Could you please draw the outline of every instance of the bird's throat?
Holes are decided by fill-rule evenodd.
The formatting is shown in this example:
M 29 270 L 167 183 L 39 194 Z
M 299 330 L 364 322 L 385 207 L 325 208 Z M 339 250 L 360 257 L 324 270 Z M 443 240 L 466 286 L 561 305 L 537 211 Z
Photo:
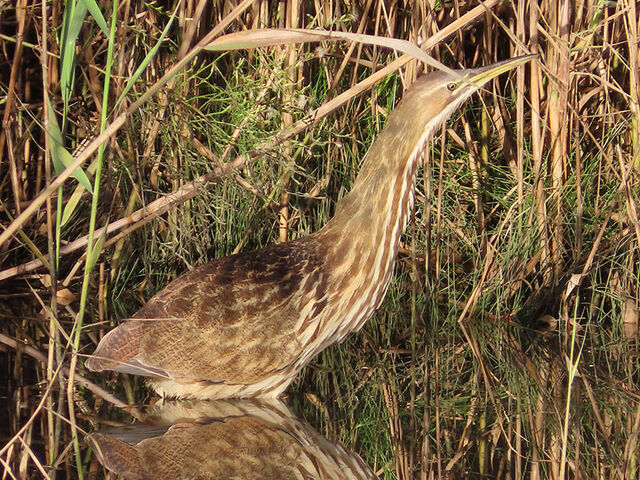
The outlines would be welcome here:
M 415 183 L 424 143 L 420 137 L 410 138 L 411 132 L 398 135 L 393 125 L 387 125 L 366 156 L 359 174 L 350 193 L 344 197 L 334 217 L 317 235 L 327 237 L 322 243 L 329 246 L 326 253 L 327 260 L 331 265 L 332 284 L 339 285 L 342 291 L 351 291 L 352 305 L 347 309 L 352 317 L 344 334 L 359 328 L 373 311 L 379 306 L 390 282 L 401 236 L 407 224 L 413 205 Z
M 358 176 L 351 191 L 343 199 L 334 216 L 321 232 L 332 235 L 337 242 L 336 254 L 343 255 L 351 252 L 366 256 L 368 252 L 378 251 L 381 247 L 390 248 L 395 251 L 401 235 L 405 229 L 413 204 L 416 176 L 427 135 L 421 135 L 391 120 L 368 151 Z M 360 249 L 353 251 L 356 244 Z

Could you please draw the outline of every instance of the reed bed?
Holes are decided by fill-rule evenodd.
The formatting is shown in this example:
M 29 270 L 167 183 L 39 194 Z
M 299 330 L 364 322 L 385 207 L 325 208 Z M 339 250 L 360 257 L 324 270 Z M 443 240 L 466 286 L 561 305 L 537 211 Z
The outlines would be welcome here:
M 492 478 L 507 479 L 628 479 L 639 477 L 640 385 L 638 346 L 640 213 L 638 6 L 631 1 L 353 1 L 96 2 L 0 2 L 0 242 L 1 446 L 2 478 L 111 478 L 82 439 L 104 415 L 119 415 L 122 404 L 149 402 L 149 392 L 138 378 L 87 373 L 82 362 L 105 332 L 179 274 L 213 258 L 299 237 L 322 227 L 352 183 L 365 152 L 404 90 L 425 68 L 422 63 L 384 45 L 390 38 L 408 41 L 451 68 L 471 67 L 530 52 L 540 59 L 496 81 L 455 116 L 429 144 L 418 186 L 416 208 L 403 242 L 392 285 L 382 307 L 359 333 L 322 353 L 300 376 L 286 396 L 289 404 L 324 435 L 348 445 L 384 479 Z M 215 37 L 260 28 L 296 28 L 375 36 L 376 44 L 331 39 L 290 45 L 266 32 L 246 49 L 210 48 Z

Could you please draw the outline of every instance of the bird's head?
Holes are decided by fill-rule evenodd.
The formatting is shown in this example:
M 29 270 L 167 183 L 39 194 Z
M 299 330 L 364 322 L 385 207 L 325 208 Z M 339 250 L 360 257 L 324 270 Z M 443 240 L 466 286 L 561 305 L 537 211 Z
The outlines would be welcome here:
M 531 60 L 536 55 L 527 55 L 510 59 L 486 66 L 478 68 L 453 71 L 452 73 L 441 71 L 432 72 L 422 76 L 410 87 L 393 113 L 399 128 L 405 128 L 420 136 L 413 140 L 423 143 L 429 135 L 438 127 L 466 100 L 474 93 L 483 87 L 486 83 L 500 75 Z

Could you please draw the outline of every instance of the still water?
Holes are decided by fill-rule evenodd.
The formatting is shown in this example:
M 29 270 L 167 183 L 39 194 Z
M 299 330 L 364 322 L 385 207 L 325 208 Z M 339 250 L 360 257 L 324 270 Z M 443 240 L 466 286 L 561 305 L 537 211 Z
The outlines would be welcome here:
M 311 480 L 372 479 L 377 478 L 358 456 L 341 445 L 327 439 L 305 422 L 298 418 L 280 401 L 233 400 L 229 401 L 162 401 L 154 406 L 134 411 L 138 421 L 128 426 L 98 430 L 87 437 L 101 464 L 110 471 L 128 480 L 189 479 L 307 479 Z

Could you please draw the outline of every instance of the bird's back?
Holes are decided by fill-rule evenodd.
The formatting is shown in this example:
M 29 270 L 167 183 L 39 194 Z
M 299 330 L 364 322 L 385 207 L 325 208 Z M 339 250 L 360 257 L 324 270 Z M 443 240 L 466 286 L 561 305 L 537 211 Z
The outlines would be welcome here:
M 131 318 L 105 336 L 86 366 L 94 370 L 113 370 L 149 376 L 154 387 L 160 392 L 171 396 L 192 397 L 250 396 L 268 394 L 271 389 L 274 396 L 282 391 L 301 367 L 298 363 L 305 346 L 300 340 L 300 329 L 322 309 L 322 286 L 326 261 L 314 235 L 299 240 L 218 259 L 196 268 L 178 278 L 153 297 Z

